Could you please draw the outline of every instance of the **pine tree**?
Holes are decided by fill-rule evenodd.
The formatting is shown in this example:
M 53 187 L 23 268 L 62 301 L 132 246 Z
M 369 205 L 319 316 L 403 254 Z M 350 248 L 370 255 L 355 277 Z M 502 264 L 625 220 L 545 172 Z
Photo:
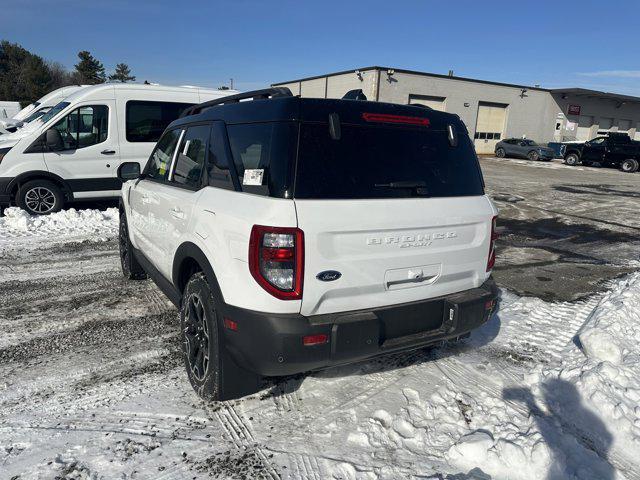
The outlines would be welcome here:
M 42 58 L 26 50 L 19 45 L 4 41 L 0 41 L 0 98 L 19 101 L 24 105 L 29 104 L 51 90 L 52 78 L 50 71 Z
M 76 73 L 79 83 L 88 84 L 97 84 L 105 82 L 106 78 L 105 73 L 105 69 L 102 63 L 95 58 L 87 51 L 80 51 L 78 55 L 80 62 L 75 65 Z
M 116 65 L 114 74 L 109 76 L 109 80 L 118 81 L 124 83 L 130 81 L 135 81 L 136 77 L 131 75 L 131 71 L 128 65 L 124 63 L 120 63 Z

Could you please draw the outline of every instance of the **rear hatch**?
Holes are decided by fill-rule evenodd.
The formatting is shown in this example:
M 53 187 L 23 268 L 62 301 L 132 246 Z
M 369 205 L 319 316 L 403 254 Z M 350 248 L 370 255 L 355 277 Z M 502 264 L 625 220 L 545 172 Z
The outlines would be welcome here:
M 422 300 L 478 287 L 488 276 L 487 269 L 491 232 L 491 219 L 497 212 L 484 193 L 481 171 L 466 129 L 457 116 L 415 107 L 386 105 L 369 102 L 341 102 L 347 105 L 344 109 L 310 121 L 303 119 L 300 129 L 294 193 L 298 224 L 305 237 L 304 284 L 301 314 L 312 315 L 367 309 Z

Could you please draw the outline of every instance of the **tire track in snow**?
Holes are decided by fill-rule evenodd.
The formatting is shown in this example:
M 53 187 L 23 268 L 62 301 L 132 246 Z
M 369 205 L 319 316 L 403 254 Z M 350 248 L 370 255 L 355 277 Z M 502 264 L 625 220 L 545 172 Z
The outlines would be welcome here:
M 223 403 L 220 408 L 212 413 L 215 418 L 219 421 L 227 436 L 239 451 L 251 451 L 255 453 L 262 463 L 264 467 L 264 471 L 271 480 L 280 480 L 281 476 L 275 468 L 261 445 L 256 440 L 249 422 L 242 414 L 238 414 L 233 404 L 227 403 Z
M 546 356 L 552 356 L 554 361 L 559 361 L 567 345 L 571 343 L 574 337 L 588 320 L 602 298 L 602 295 L 597 295 L 587 299 L 574 302 L 547 303 L 542 301 L 537 301 L 533 309 L 522 310 L 520 300 L 510 304 L 504 309 L 504 313 L 513 313 L 517 315 L 527 315 L 523 322 L 512 322 L 504 327 L 506 336 L 517 352 L 520 347 L 533 346 L 537 352 Z M 557 328 L 558 324 L 564 325 L 562 329 Z M 523 331 L 523 325 L 529 330 Z

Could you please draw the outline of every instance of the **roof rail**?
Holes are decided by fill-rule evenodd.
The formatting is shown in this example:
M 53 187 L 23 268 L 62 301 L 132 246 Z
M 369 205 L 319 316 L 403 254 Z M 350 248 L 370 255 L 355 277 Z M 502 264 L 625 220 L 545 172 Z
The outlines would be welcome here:
M 283 97 L 289 97 L 293 96 L 291 90 L 286 87 L 272 87 L 272 88 L 250 91 L 234 95 L 226 96 L 195 105 L 187 109 L 181 114 L 180 118 L 187 116 L 196 114 L 214 106 L 235 103 L 245 100 L 251 99 L 253 100 L 274 98 Z

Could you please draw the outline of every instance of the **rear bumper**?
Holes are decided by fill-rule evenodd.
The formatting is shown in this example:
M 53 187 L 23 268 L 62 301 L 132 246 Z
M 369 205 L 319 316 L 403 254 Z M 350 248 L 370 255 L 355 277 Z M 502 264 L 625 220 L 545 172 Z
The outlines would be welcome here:
M 222 310 L 223 316 L 237 323 L 238 329 L 234 331 L 221 327 L 226 347 L 237 363 L 249 370 L 264 376 L 289 375 L 357 361 L 386 353 L 417 348 L 462 335 L 484 324 L 495 310 L 498 294 L 495 282 L 490 278 L 481 287 L 454 294 L 423 301 L 365 310 L 306 317 L 298 314 L 274 314 L 258 312 L 225 305 Z M 325 334 L 329 342 L 319 345 L 303 346 L 303 336 Z

